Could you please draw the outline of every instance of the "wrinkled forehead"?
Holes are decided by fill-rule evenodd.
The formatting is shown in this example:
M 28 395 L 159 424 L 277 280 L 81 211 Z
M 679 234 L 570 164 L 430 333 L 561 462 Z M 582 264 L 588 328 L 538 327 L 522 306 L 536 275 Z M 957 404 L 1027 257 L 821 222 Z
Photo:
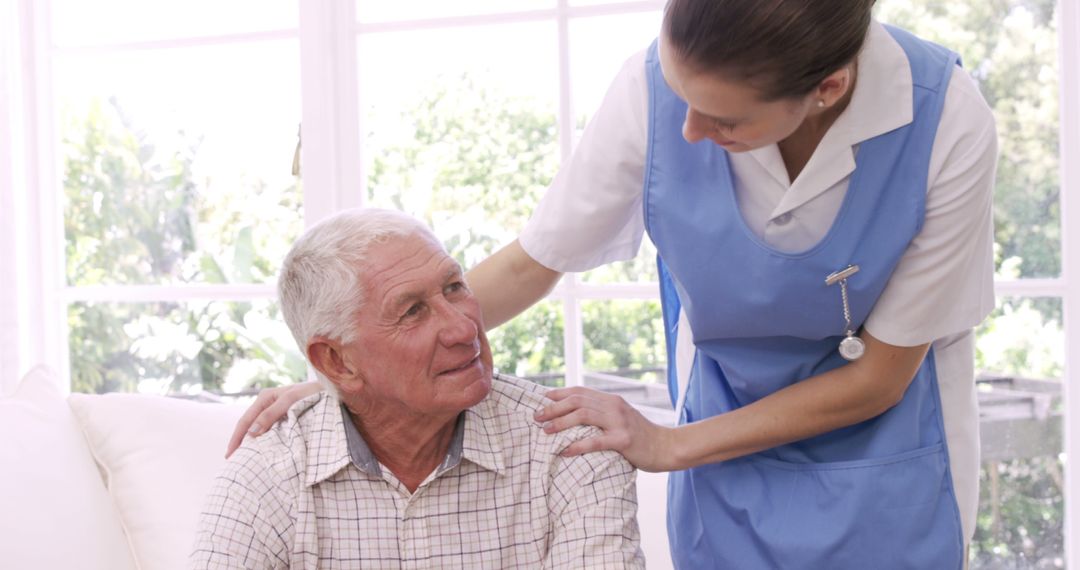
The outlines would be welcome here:
M 361 274 L 364 287 L 375 302 L 381 302 L 388 296 L 408 289 L 422 288 L 436 282 L 441 282 L 449 276 L 462 273 L 461 267 L 449 254 L 441 242 L 431 232 L 414 232 L 407 235 L 392 235 L 372 245 L 367 256 L 366 266 Z

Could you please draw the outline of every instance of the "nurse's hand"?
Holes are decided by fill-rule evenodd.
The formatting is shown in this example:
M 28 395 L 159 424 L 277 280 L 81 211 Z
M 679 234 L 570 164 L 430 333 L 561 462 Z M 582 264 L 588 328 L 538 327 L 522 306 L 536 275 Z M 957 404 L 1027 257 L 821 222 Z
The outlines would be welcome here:
M 556 433 L 577 425 L 588 425 L 597 427 L 602 431 L 601 435 L 577 441 L 566 448 L 560 455 L 573 456 L 600 450 L 616 450 L 637 468 L 646 471 L 669 471 L 677 468 L 671 443 L 673 430 L 651 422 L 619 396 L 581 387 L 550 390 L 545 396 L 554 401 L 535 415 L 535 420 L 544 424 L 545 433 Z
M 256 399 L 238 421 L 229 442 L 225 456 L 227 458 L 240 446 L 245 436 L 249 435 L 254 437 L 262 434 L 272 425 L 286 416 L 287 411 L 292 404 L 306 397 L 319 392 L 322 388 L 318 382 L 310 381 L 297 384 L 272 388 L 261 390 Z

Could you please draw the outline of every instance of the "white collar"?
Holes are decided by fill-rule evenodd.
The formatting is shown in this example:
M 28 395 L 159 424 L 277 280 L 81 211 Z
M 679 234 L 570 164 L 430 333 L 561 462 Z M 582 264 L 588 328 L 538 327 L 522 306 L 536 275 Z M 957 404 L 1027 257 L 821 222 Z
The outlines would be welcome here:
M 851 173 L 855 167 L 854 152 L 857 144 L 910 123 L 913 117 L 912 75 L 906 53 L 884 27 L 876 20 L 871 22 L 864 45 L 857 58 L 858 72 L 855 87 L 848 105 L 824 136 L 808 162 L 794 183 L 789 183 L 786 169 L 776 144 L 749 151 L 750 155 L 785 187 L 790 186 L 770 217 L 780 216 L 810 201 Z
M 834 144 L 852 146 L 910 123 L 913 119 L 913 82 L 910 65 L 905 52 L 883 25 L 876 21 L 872 21 L 863 48 L 858 57 L 858 68 L 855 88 L 848 106 L 835 122 L 830 131 L 838 131 Z

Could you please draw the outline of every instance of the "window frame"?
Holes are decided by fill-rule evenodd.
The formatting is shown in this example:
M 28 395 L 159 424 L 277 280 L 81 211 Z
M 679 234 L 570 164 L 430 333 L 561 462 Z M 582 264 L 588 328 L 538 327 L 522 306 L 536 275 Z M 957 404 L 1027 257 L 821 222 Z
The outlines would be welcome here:
M 59 190 L 60 171 L 56 159 L 58 132 L 53 110 L 51 17 L 49 0 L 14 0 L 3 4 L 4 25 L 0 25 L 0 59 L 5 65 L 0 77 L 0 162 L 0 260 L 6 269 L 0 280 L 0 392 L 10 392 L 34 363 L 42 362 L 59 367 L 63 392 L 71 391 L 66 321 L 68 304 L 79 301 L 240 300 L 274 298 L 273 285 L 68 287 L 64 275 L 63 206 Z M 513 13 L 438 18 L 405 22 L 357 23 L 353 0 L 333 2 L 299 2 L 298 29 L 291 30 L 103 46 L 113 50 L 255 40 L 267 37 L 297 36 L 300 44 L 305 226 L 309 227 L 339 209 L 363 205 L 365 191 L 359 111 L 363 90 L 357 79 L 356 42 L 360 33 L 543 20 L 556 21 L 559 83 L 558 135 L 561 158 L 569 157 L 573 144 L 569 24 L 573 18 L 653 11 L 663 7 L 663 0 L 645 0 L 572 7 L 567 0 L 555 0 L 553 8 Z M 1064 393 L 1064 452 L 1075 460 L 1065 468 L 1065 560 L 1080 561 L 1080 400 L 1080 160 L 1067 158 L 1080 156 L 1080 2 L 1058 0 L 1062 270 L 1059 278 L 996 280 L 997 296 L 1053 297 L 1062 299 L 1065 342 Z M 588 300 L 657 299 L 656 283 L 590 284 L 572 274 L 565 277 L 548 298 L 563 304 L 567 384 L 581 385 L 584 361 L 581 303 Z
M 1062 284 L 1063 324 L 1066 344 L 1063 383 L 1065 408 L 1064 427 L 1064 453 L 1073 460 L 1065 465 L 1064 514 L 1065 552 L 1066 564 L 1080 565 L 1080 457 L 1080 162 L 1074 158 L 1080 156 L 1080 3 L 1072 0 L 1059 0 L 1057 4 L 1059 51 L 1059 112 L 1060 138 L 1062 258 Z

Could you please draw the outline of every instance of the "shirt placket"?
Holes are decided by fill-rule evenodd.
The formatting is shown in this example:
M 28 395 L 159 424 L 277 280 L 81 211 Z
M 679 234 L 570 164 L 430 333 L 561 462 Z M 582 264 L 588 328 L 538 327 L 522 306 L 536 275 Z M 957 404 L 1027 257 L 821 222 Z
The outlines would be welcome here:
M 425 513 L 421 487 L 411 496 L 405 499 L 399 522 L 399 530 L 402 566 L 403 570 L 420 570 L 430 566 L 430 538 L 428 534 L 428 518 Z

